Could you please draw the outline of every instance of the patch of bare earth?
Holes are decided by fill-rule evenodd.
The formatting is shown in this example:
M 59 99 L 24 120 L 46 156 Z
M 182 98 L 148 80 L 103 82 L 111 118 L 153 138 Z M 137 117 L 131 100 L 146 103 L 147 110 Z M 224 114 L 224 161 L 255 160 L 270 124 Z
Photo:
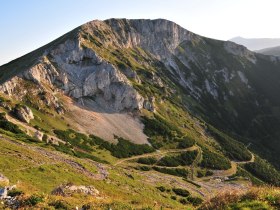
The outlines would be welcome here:
M 111 142 L 116 142 L 114 135 L 118 136 L 131 141 L 138 144 L 143 144 L 148 143 L 147 136 L 143 132 L 144 125 L 140 121 L 137 116 L 133 116 L 132 114 L 125 113 L 121 113 L 105 110 L 101 107 L 97 105 L 94 101 L 89 99 L 80 101 L 80 103 L 77 103 L 65 96 L 65 104 L 67 107 L 68 113 L 66 119 L 70 125 L 76 128 L 81 132 L 89 134 L 93 134 Z

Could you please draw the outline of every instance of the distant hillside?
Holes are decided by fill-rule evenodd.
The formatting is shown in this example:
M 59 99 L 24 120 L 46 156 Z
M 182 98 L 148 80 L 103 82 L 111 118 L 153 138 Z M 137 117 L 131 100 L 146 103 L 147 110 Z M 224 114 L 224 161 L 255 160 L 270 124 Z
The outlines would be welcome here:
M 246 47 L 250 50 L 257 51 L 255 50 L 260 50 L 265 48 L 269 48 L 273 47 L 280 46 L 280 38 L 247 38 L 239 37 L 235 37 L 231 39 L 228 41 L 232 41 L 238 44 L 242 45 Z
M 256 51 L 256 52 L 261 53 L 267 55 L 269 55 L 280 56 L 280 46 L 275 47 L 267 48 Z

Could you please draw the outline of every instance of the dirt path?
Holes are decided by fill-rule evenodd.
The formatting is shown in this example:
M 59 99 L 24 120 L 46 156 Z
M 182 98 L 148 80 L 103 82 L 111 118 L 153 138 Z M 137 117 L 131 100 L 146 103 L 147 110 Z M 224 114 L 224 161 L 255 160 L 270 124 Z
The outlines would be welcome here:
M 253 153 L 250 152 L 252 156 L 250 160 L 246 161 L 231 161 L 231 168 L 226 170 L 213 170 L 214 174 L 210 176 L 205 177 L 197 179 L 198 180 L 202 181 L 203 180 L 212 179 L 216 177 L 228 177 L 233 175 L 236 174 L 237 170 L 237 166 L 240 164 L 242 164 L 251 163 L 255 161 L 255 157 Z
M 159 156 L 164 155 L 170 153 L 176 153 L 188 151 L 193 151 L 198 149 L 198 147 L 197 146 L 193 146 L 185 149 L 170 149 L 172 150 L 161 151 L 159 150 L 153 153 L 151 153 L 135 156 L 119 160 L 119 161 L 114 164 L 114 166 L 120 165 L 121 164 L 127 161 L 129 161 L 141 158 L 148 157 Z

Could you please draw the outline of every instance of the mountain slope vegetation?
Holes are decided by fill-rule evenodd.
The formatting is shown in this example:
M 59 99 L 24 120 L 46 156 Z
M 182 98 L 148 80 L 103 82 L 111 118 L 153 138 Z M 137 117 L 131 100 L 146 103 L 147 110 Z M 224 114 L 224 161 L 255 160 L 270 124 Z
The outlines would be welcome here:
M 92 208 L 139 209 L 164 208 L 171 209 L 196 208 L 207 204 L 206 198 L 217 194 L 222 189 L 249 191 L 251 184 L 258 185 L 273 184 L 279 187 L 280 179 L 279 165 L 280 107 L 280 61 L 278 57 L 258 54 L 232 42 L 225 42 L 202 37 L 187 30 L 172 22 L 163 19 L 145 20 L 110 19 L 103 21 L 91 21 L 77 28 L 45 46 L 11 62 L 0 67 L 0 110 L 1 156 L 0 173 L 13 184 L 19 183 L 17 189 L 23 192 L 14 193 L 18 204 L 5 202 L 8 208 L 19 204 L 22 208 L 50 207 L 70 209 L 76 206 Z M 93 189 L 91 184 L 100 192 L 90 195 L 81 190 L 66 196 L 65 190 L 74 189 Z M 234 206 L 245 206 L 250 204 L 233 200 L 229 205 Z M 46 184 L 39 183 L 42 179 L 47 179 Z M 263 204 L 269 209 L 273 203 Z M 263 201 L 261 197 L 257 197 L 256 202 Z M 5 156 L 12 156 L 8 161 Z M 62 195 L 53 194 L 58 192 Z

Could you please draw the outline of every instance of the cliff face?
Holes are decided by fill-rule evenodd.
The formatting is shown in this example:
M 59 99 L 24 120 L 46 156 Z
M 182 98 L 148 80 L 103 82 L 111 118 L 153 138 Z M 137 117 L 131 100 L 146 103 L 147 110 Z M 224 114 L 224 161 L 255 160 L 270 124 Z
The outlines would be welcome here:
M 68 40 L 51 49 L 44 52 L 44 55 L 38 58 L 37 64 L 22 72 L 4 83 L 0 87 L 0 91 L 9 95 L 21 98 L 24 96 L 26 90 L 21 89 L 22 82 L 27 81 L 32 81 L 35 85 L 39 87 L 38 91 L 48 91 L 52 92 L 58 88 L 66 94 L 76 99 L 84 97 L 95 97 L 95 100 L 103 106 L 116 111 L 129 110 L 138 110 L 142 108 L 144 100 L 142 96 L 138 94 L 124 74 L 123 74 L 115 67 L 95 54 L 94 50 L 81 48 L 79 40 Z
M 155 21 L 141 20 L 124 20 L 111 19 L 106 21 L 92 21 L 81 26 L 75 36 L 67 38 L 60 43 L 45 49 L 43 54 L 37 56 L 37 63 L 4 83 L 0 87 L 1 91 L 11 95 L 22 97 L 24 94 L 17 87 L 21 85 L 18 80 L 27 80 L 33 82 L 43 90 L 53 90 L 57 87 L 66 94 L 76 99 L 84 97 L 92 97 L 103 106 L 117 111 L 121 111 L 125 110 L 129 111 L 142 109 L 143 107 L 151 110 L 151 105 L 145 96 L 141 96 L 133 87 L 127 76 L 131 77 L 135 77 L 135 73 L 131 69 L 127 69 L 129 75 L 126 74 L 99 55 L 91 47 L 85 47 L 86 43 L 91 42 L 90 38 L 82 38 L 81 34 L 86 32 L 88 36 L 99 37 L 104 47 L 124 49 L 133 48 L 140 48 L 150 53 L 150 55 L 158 59 L 162 60 L 170 58 L 179 44 L 185 40 L 199 39 L 199 37 L 172 22 L 160 19 Z

